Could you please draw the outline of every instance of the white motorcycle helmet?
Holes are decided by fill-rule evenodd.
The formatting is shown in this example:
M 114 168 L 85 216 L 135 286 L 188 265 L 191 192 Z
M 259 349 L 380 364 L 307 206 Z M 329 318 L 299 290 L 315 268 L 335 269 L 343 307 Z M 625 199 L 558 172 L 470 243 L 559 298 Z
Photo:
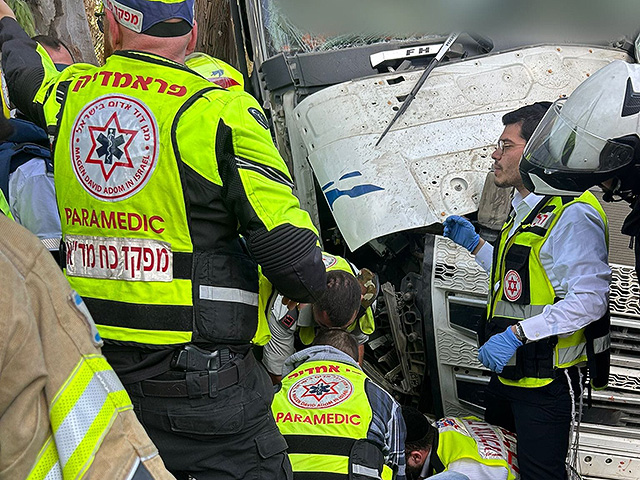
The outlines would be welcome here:
M 640 169 L 636 171 L 636 157 L 640 160 L 640 65 L 614 61 L 598 71 L 585 81 L 567 98 L 557 100 L 548 111 L 527 143 L 520 165 L 521 174 L 526 188 L 538 194 L 576 196 L 593 186 L 615 177 L 626 183 L 627 190 L 636 190 L 640 183 Z

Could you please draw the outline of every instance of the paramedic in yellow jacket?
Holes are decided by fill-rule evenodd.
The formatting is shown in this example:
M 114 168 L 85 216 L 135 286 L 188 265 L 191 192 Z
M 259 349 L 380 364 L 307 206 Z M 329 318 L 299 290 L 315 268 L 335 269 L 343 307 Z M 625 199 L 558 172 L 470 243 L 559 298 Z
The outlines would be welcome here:
M 314 345 L 292 355 L 286 362 L 281 388 L 275 396 L 272 408 L 278 426 L 288 442 L 288 451 L 293 469 L 294 479 L 364 479 L 375 478 L 385 480 L 405 480 L 405 463 L 404 452 L 405 428 L 400 407 L 390 394 L 369 379 L 357 364 L 357 344 L 352 335 L 342 329 L 324 329 L 319 332 Z
M 254 359 L 250 345 L 260 323 L 257 263 L 276 288 L 297 302 L 313 302 L 327 287 L 316 230 L 292 193 L 292 180 L 271 139 L 266 119 L 255 99 L 241 91 L 230 91 L 211 83 L 184 65 L 185 57 L 195 47 L 197 28 L 193 18 L 194 0 L 104 0 L 105 66 L 76 64 L 59 73 L 43 50 L 18 27 L 4 1 L 0 1 L 0 40 L 4 73 L 13 103 L 55 137 L 54 152 L 56 192 L 66 250 L 63 267 L 72 287 L 82 295 L 106 343 L 103 351 L 129 392 L 139 417 L 157 446 L 169 470 L 184 478 L 286 478 L 289 469 L 284 442 L 268 409 L 273 390 L 267 373 Z
M 413 407 L 403 405 L 402 413 L 407 429 L 405 448 L 407 467 L 407 475 L 410 480 L 429 478 L 441 480 L 515 480 L 519 478 L 516 450 L 516 439 L 514 434 L 502 428 L 484 422 L 474 417 L 459 418 L 457 417 L 443 418 L 436 422 L 435 428 L 420 411 Z
M 310 345 L 314 339 L 317 328 L 328 321 L 322 319 L 323 314 L 322 309 L 332 307 L 328 305 L 315 310 L 310 305 L 303 305 L 290 310 L 284 305 L 279 296 L 266 306 L 269 321 L 270 335 L 270 341 L 265 345 L 262 361 L 270 375 L 274 384 L 280 381 L 282 369 L 286 359 L 295 352 L 296 333 L 303 345 Z M 322 256 L 327 272 L 340 270 L 356 275 L 361 287 L 361 303 L 355 319 L 345 318 L 340 320 L 341 316 L 337 315 L 328 315 L 337 323 L 333 323 L 329 326 L 343 327 L 354 335 L 359 345 L 359 362 L 363 361 L 364 345 L 375 328 L 373 312 L 373 307 L 379 291 L 378 277 L 366 268 L 359 270 L 347 260 L 341 257 L 323 252 Z M 270 289 L 271 285 L 266 285 L 264 289 Z
M 165 479 L 173 478 L 165 468 L 157 450 L 136 418 L 131 401 L 124 388 L 100 351 L 101 340 L 81 298 L 71 290 L 55 261 L 37 238 L 18 224 L 0 214 L 0 275 L 4 286 L 0 301 L 0 376 L 2 383 L 0 390 L 0 480 L 65 478 L 146 479 L 150 478 Z

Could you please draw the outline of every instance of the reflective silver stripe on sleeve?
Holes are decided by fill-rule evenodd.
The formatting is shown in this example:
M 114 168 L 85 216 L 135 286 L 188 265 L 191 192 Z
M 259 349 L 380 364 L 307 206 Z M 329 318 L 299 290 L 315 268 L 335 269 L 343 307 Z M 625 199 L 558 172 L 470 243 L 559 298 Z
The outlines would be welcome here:
M 352 471 L 354 474 L 366 476 L 372 478 L 379 479 L 381 478 L 377 470 L 372 468 L 357 464 L 352 464 Z
M 532 317 L 541 313 L 546 305 L 521 305 L 503 301 L 498 301 L 495 306 L 493 315 L 498 316 L 517 319 L 524 319 Z
M 259 294 L 239 289 L 224 287 L 217 287 L 204 285 L 200 285 L 200 299 L 214 301 L 222 301 L 245 304 L 251 306 L 258 306 Z
M 59 460 L 53 466 L 44 478 L 44 480 L 63 480 L 63 476 Z
M 93 377 L 76 403 L 56 431 L 54 435 L 60 461 L 63 469 L 76 449 L 82 442 L 106 401 L 109 393 L 123 389 L 122 385 L 113 370 L 95 372 Z

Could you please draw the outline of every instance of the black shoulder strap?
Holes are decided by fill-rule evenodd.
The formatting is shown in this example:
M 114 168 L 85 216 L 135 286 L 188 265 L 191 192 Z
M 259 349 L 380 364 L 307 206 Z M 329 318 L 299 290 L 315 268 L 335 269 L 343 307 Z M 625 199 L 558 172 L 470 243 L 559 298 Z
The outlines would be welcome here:
M 436 473 L 440 473 L 445 470 L 445 466 L 437 454 L 439 443 L 439 432 L 437 432 L 434 441 L 432 448 L 431 455 L 430 464 L 433 469 Z

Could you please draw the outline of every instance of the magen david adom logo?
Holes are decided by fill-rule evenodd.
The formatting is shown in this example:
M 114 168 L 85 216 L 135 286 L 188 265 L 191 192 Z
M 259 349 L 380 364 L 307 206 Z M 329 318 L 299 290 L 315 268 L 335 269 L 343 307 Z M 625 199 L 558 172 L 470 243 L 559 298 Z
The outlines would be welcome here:
M 522 293 L 522 281 L 520 276 L 517 271 L 513 270 L 509 270 L 505 275 L 504 286 L 504 293 L 506 298 L 510 301 L 517 301 L 520 297 Z
M 146 105 L 137 99 L 123 95 L 106 95 L 90 103 L 78 114 L 72 130 L 70 150 L 73 169 L 78 180 L 87 192 L 99 200 L 108 201 L 118 201 L 128 198 L 140 190 L 148 181 L 157 164 L 158 148 L 158 128 L 154 117 Z
M 296 382 L 290 389 L 288 393 L 289 401 L 294 405 L 300 408 L 307 409 L 320 409 L 329 408 L 341 403 L 350 397 L 353 391 L 353 386 L 350 381 L 341 375 L 331 374 L 315 374 L 306 377 Z

